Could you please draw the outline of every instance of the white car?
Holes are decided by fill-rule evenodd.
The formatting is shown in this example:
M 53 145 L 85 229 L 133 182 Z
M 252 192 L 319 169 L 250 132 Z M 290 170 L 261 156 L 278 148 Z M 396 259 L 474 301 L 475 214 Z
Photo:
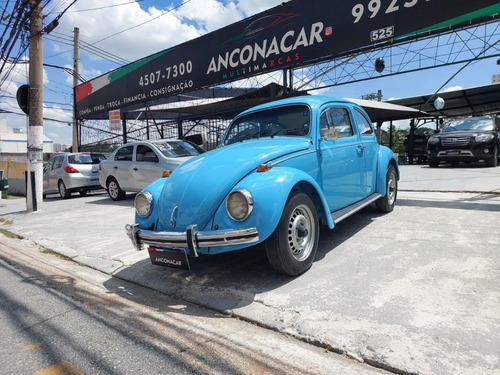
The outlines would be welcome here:
M 104 161 L 99 166 L 99 184 L 106 189 L 112 200 L 120 200 L 125 198 L 126 192 L 139 192 L 147 185 L 155 180 L 164 176 L 167 171 L 172 171 L 184 162 L 193 157 L 205 152 L 202 148 L 193 143 L 181 140 L 165 139 L 159 139 L 161 140 L 141 141 L 124 144 L 118 148 Z

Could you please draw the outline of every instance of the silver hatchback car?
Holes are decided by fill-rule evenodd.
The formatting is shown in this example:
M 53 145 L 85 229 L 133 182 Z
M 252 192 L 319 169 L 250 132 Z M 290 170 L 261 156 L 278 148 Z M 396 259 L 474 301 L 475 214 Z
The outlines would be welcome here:
M 193 157 L 205 152 L 205 150 L 195 144 L 188 141 L 173 139 L 161 139 L 159 140 L 139 141 L 125 144 L 116 149 L 107 159 L 100 164 L 99 169 L 99 179 L 101 186 L 107 190 L 111 199 L 116 200 L 120 200 L 125 198 L 127 192 L 139 192 L 150 183 L 164 176 L 167 171 L 172 171 L 184 162 Z
M 59 193 L 62 198 L 66 199 L 70 197 L 73 192 L 79 192 L 80 196 L 85 196 L 89 190 L 102 189 L 99 183 L 99 165 L 101 161 L 106 159 L 105 155 L 101 153 L 65 153 L 54 156 L 48 161 L 43 170 L 43 197 L 45 198 L 47 194 Z

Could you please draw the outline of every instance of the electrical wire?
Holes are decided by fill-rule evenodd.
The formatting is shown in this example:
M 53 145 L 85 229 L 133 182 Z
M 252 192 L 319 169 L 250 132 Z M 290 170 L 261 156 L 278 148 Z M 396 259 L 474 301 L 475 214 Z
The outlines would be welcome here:
M 96 44 L 113 37 L 115 36 L 123 33 L 141 26 L 145 24 L 149 23 L 173 11 L 178 9 L 184 5 L 190 2 L 192 0 L 186 0 L 177 6 L 167 11 L 166 11 L 159 15 L 151 19 L 144 22 L 128 28 L 121 31 L 108 36 L 97 41 L 94 43 Z

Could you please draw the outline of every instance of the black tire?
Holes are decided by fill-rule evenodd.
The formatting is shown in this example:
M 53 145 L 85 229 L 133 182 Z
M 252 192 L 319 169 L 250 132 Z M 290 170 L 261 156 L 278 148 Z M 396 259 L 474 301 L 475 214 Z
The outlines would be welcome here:
M 498 163 L 498 150 L 496 145 L 493 150 L 492 157 L 486 160 L 486 166 L 489 167 L 497 167 Z
M 389 165 L 386 175 L 386 195 L 380 198 L 376 202 L 376 206 L 379 211 L 386 213 L 392 212 L 397 198 L 398 183 L 397 178 L 397 173 L 395 168 L 393 165 Z
M 433 158 L 429 158 L 428 160 L 428 164 L 431 168 L 435 168 L 439 166 L 439 161 Z
M 112 200 L 119 201 L 117 200 L 122 200 L 125 198 L 126 194 L 120 187 L 116 179 L 114 178 L 110 178 L 107 183 L 107 188 L 108 194 Z
M 270 237 L 266 240 L 265 245 L 267 256 L 269 261 L 275 270 L 287 276 L 296 276 L 308 270 L 311 266 L 314 260 L 317 250 L 319 238 L 319 221 L 317 215 L 315 206 L 309 196 L 303 193 L 297 192 L 292 194 L 289 198 L 276 229 Z
M 71 197 L 71 193 L 66 187 L 63 181 L 59 181 L 58 186 L 59 193 L 62 199 L 67 199 Z

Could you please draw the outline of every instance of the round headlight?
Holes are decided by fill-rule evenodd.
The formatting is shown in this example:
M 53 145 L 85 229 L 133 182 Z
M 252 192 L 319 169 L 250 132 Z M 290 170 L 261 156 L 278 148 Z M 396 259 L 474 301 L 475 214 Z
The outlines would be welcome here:
M 147 217 L 149 214 L 151 210 L 153 199 L 153 198 L 152 194 L 146 191 L 147 192 L 141 192 L 136 195 L 134 203 L 137 214 L 142 217 Z
M 249 216 L 253 209 L 253 199 L 251 195 L 247 190 L 243 189 L 238 189 L 231 192 L 228 196 L 226 200 L 226 210 L 229 216 L 233 219 L 237 221 L 243 221 Z

